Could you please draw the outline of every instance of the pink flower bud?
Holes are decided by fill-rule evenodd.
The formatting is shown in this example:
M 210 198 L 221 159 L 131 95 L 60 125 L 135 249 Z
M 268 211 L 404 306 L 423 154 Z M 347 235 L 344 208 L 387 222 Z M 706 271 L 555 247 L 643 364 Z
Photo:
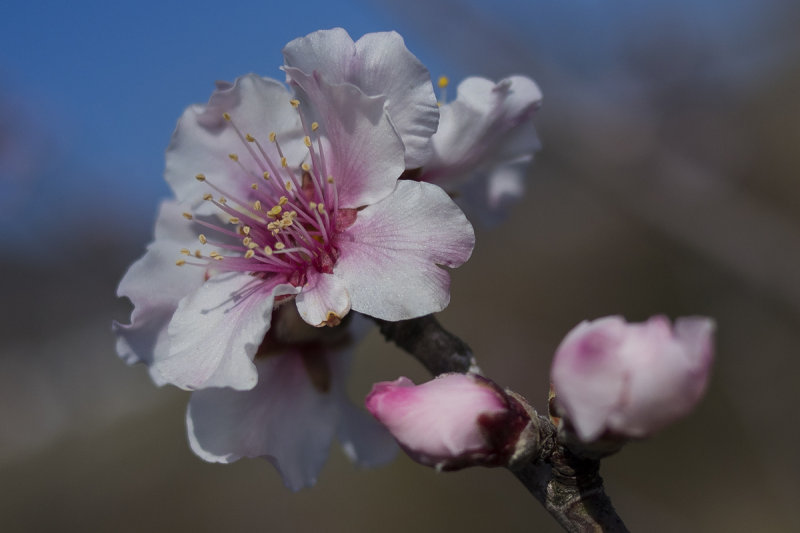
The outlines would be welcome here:
M 585 442 L 593 441 L 608 432 L 612 435 L 631 437 L 647 436 L 689 413 L 702 397 L 707 385 L 713 354 L 714 321 L 704 317 L 678 318 L 673 328 L 666 317 L 656 316 L 641 324 L 629 324 L 621 317 L 613 316 L 579 324 L 567 335 L 557 350 L 550 376 L 556 393 L 556 405 L 574 428 L 579 438 Z
M 475 465 L 492 466 L 503 464 L 513 455 L 518 436 L 529 420 L 522 409 L 493 383 L 479 376 L 468 374 L 445 374 L 416 387 L 409 379 L 402 377 L 393 382 L 376 383 L 366 399 L 367 408 L 392 434 L 401 446 L 415 461 L 444 470 L 453 470 Z

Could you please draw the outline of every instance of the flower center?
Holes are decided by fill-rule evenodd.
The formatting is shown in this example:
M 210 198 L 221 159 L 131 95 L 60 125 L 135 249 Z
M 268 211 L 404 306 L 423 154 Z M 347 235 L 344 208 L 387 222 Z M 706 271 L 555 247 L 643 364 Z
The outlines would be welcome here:
M 208 237 L 203 233 L 198 235 L 199 243 L 219 249 L 204 255 L 199 249 L 192 254 L 187 248 L 180 252 L 206 262 L 179 260 L 177 265 L 194 264 L 218 271 L 243 271 L 255 275 L 284 274 L 294 286 L 304 285 L 309 267 L 324 273 L 331 273 L 338 257 L 335 236 L 354 222 L 357 214 L 355 209 L 339 209 L 335 178 L 326 172 L 325 156 L 318 123 L 308 124 L 298 109 L 304 135 L 302 141 L 308 153 L 298 168 L 290 166 L 275 131 L 269 134 L 267 141 L 275 146 L 271 157 L 263 141 L 248 133 L 242 132 L 228 113 L 222 113 L 227 125 L 233 129 L 249 156 L 247 165 L 237 153 L 227 155 L 233 167 L 226 175 L 227 188 L 204 174 L 197 174 L 195 178 L 221 196 L 215 197 L 212 192 L 205 192 L 203 199 L 214 204 L 220 211 L 217 219 L 184 213 L 184 217 L 212 231 Z M 291 105 L 297 110 L 300 101 L 290 100 Z M 226 219 L 229 226 L 220 223 L 219 218 Z M 249 189 L 240 185 L 252 181 Z M 245 190 L 244 197 L 236 191 Z

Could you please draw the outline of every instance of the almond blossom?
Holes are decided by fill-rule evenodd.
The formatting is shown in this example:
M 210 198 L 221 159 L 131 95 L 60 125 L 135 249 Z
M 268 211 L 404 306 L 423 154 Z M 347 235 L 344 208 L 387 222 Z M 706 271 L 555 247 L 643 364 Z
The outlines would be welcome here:
M 707 386 L 713 354 L 713 320 L 703 317 L 678 318 L 673 327 L 665 316 L 656 316 L 641 324 L 627 323 L 622 317 L 613 316 L 581 323 L 568 333 L 557 350 L 551 372 L 557 407 L 572 426 L 581 440 L 589 442 L 608 434 L 623 437 L 645 437 L 689 413 L 699 401 Z
M 250 74 L 229 83 L 220 81 L 207 104 L 190 106 L 180 119 L 167 151 L 165 176 L 176 198 L 161 205 L 153 243 L 121 280 L 117 293 L 135 304 L 129 325 L 114 323 L 118 353 L 127 363 L 145 363 L 154 382 L 194 391 L 186 418 L 192 449 L 205 460 L 228 463 L 242 457 L 268 457 L 281 472 L 287 485 L 293 489 L 312 484 L 335 434 L 353 458 L 364 464 L 381 463 L 394 448 L 385 431 L 370 417 L 349 403 L 343 389 L 354 341 L 352 310 L 385 320 L 401 320 L 437 312 L 449 303 L 449 275 L 445 267 L 458 267 L 470 257 L 475 235 L 466 217 L 442 189 L 431 184 L 398 180 L 415 150 L 425 153 L 439 116 L 435 104 L 415 106 L 411 103 L 434 93 L 430 81 L 415 89 L 400 81 L 392 98 L 398 102 L 403 86 L 412 91 L 405 104 L 416 110 L 403 129 L 389 117 L 387 95 L 368 94 L 346 80 L 323 80 L 317 73 L 324 63 L 311 68 L 309 77 L 292 79 L 293 94 L 280 82 Z M 372 44 L 363 51 L 382 75 L 403 75 L 409 61 L 427 73 L 409 51 L 397 53 L 402 40 L 364 37 Z M 302 338 L 286 337 L 285 322 L 306 325 Z M 322 326 L 337 326 L 335 343 Z
M 352 309 L 384 320 L 401 320 L 439 311 L 449 303 L 449 275 L 441 266 L 457 267 L 469 258 L 474 242 L 473 228 L 443 190 L 430 184 L 396 180 L 404 170 L 404 147 L 384 110 L 384 98 L 368 97 L 351 84 L 331 85 L 317 79 L 309 112 L 280 83 L 248 74 L 232 84 L 220 84 L 207 105 L 190 107 L 182 116 L 167 152 L 166 178 L 172 187 L 186 219 L 179 235 L 173 222 L 122 281 L 119 294 L 130 297 L 135 306 L 147 305 L 131 287 L 163 278 L 163 284 L 190 289 L 173 295 L 174 310 L 164 323 L 169 349 L 135 357 L 148 361 L 155 379 L 189 389 L 226 386 L 246 391 L 256 385 L 257 371 L 251 360 L 269 327 L 269 316 L 276 300 L 294 297 L 300 314 L 311 326 L 335 325 Z M 167 242 L 178 258 L 167 275 L 153 261 Z M 135 309 L 132 326 L 117 328 L 123 340 L 155 319 Z M 187 226 L 196 231 L 191 238 L 184 230 Z M 146 291 L 163 290 L 149 285 Z

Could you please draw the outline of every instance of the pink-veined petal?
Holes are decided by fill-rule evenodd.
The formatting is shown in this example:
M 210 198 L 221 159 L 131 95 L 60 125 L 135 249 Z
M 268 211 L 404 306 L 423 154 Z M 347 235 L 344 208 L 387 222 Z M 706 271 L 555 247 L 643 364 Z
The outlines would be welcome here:
M 351 300 L 352 309 L 385 320 L 402 320 L 440 311 L 449 304 L 449 273 L 439 265 L 455 267 L 465 262 L 471 254 L 474 243 L 474 233 L 471 225 L 461 211 L 439 187 L 430 184 L 400 180 L 396 189 L 388 198 L 359 212 L 356 222 L 339 238 L 340 256 L 333 272 L 345 281 Z
M 230 387 L 241 390 L 249 389 L 256 385 L 257 377 L 252 360 L 270 324 L 275 296 L 297 293 L 297 289 L 287 284 L 278 276 L 267 280 L 236 272 L 220 274 L 213 277 L 181 301 L 169 325 L 170 352 L 168 357 L 155 362 L 153 368 L 165 381 L 189 390 L 211 387 Z
M 353 208 L 371 204 L 381 200 L 391 193 L 397 180 L 405 169 L 403 143 L 392 125 L 384 108 L 385 96 L 367 96 L 356 86 L 349 84 L 331 85 L 315 75 L 307 76 L 295 69 L 285 68 L 292 77 L 293 84 L 301 88 L 307 100 L 300 107 L 303 112 L 311 114 L 319 122 L 320 132 L 324 135 L 325 173 L 335 180 L 339 207 Z

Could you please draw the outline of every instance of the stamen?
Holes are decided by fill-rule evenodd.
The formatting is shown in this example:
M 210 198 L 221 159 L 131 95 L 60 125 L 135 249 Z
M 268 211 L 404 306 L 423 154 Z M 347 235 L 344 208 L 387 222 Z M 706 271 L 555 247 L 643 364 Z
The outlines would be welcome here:
M 446 76 L 440 76 L 437 81 L 437 85 L 440 90 L 439 100 L 436 104 L 440 106 L 447 103 L 447 88 L 449 84 L 449 78 Z
M 181 214 L 183 215 L 182 216 L 188 220 L 192 220 L 193 218 L 192 214 L 188 213 L 189 212 L 185 212 Z
M 175 261 L 176 266 L 182 266 L 186 264 L 186 261 L 182 259 Z
M 205 235 L 204 234 L 200 234 L 199 233 L 198 238 L 202 245 L 203 243 L 204 245 L 207 243 L 207 239 Z

